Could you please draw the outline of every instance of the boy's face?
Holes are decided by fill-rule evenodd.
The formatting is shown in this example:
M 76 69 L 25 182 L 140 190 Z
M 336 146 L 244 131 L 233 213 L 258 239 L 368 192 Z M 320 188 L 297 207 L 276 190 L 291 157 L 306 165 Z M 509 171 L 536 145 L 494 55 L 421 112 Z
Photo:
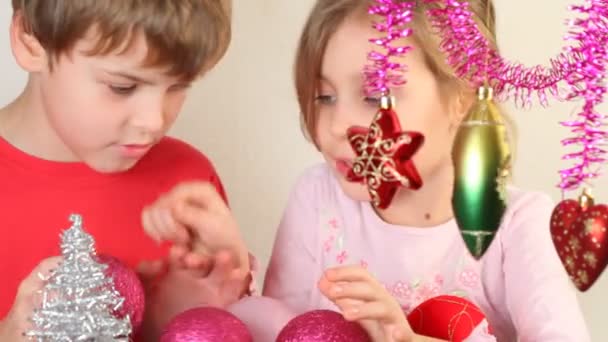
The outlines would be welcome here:
M 183 104 L 188 86 L 176 77 L 168 76 L 163 68 L 142 67 L 143 62 L 149 52 L 144 36 L 136 37 L 128 49 L 101 56 L 90 56 L 86 54 L 97 41 L 91 34 L 76 43 L 71 53 L 64 54 L 53 63 L 52 71 L 48 68 L 36 75 L 43 110 L 51 132 L 57 136 L 50 139 L 56 141 L 58 152 L 68 161 L 82 161 L 99 172 L 118 172 L 128 170 L 156 143 L 162 138 L 173 123 Z

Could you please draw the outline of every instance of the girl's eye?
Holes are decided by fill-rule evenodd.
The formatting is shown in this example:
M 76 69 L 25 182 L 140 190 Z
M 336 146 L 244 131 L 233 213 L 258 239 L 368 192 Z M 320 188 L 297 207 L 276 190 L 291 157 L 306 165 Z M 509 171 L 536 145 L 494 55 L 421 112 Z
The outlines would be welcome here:
M 334 104 L 336 100 L 336 98 L 335 96 L 327 95 L 320 95 L 316 96 L 315 100 L 317 103 L 327 105 Z
M 364 97 L 363 99 L 366 103 L 377 107 L 380 103 L 380 98 L 374 97 Z

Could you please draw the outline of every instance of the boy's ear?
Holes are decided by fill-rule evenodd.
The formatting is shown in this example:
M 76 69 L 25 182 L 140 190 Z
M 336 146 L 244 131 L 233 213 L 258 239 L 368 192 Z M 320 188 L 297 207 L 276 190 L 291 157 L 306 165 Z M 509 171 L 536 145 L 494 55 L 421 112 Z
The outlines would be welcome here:
M 21 11 L 18 11 L 13 15 L 10 27 L 10 42 L 12 51 L 16 61 L 24 70 L 31 73 L 40 72 L 48 68 L 48 56 L 46 51 L 27 26 Z

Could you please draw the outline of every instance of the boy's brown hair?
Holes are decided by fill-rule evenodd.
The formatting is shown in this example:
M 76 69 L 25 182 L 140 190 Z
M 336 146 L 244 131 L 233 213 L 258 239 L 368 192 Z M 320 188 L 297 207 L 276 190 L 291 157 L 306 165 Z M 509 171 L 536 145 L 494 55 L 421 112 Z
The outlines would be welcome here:
M 142 32 L 146 39 L 149 51 L 145 62 L 146 66 L 167 66 L 171 75 L 191 80 L 217 63 L 227 50 L 231 37 L 231 0 L 12 0 L 14 15 L 22 15 L 24 25 L 26 30 L 37 38 L 45 50 L 55 59 L 63 54 L 69 54 L 77 41 L 94 27 L 99 37 L 96 47 L 90 51 L 90 55 L 103 55 L 130 46 L 136 34 Z

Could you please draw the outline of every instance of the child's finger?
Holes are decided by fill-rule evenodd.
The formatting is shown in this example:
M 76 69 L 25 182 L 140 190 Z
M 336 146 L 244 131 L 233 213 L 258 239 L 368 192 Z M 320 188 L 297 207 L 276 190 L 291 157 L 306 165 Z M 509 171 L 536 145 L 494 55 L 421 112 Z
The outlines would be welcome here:
M 352 308 L 358 307 L 362 305 L 363 305 L 364 302 L 360 300 L 347 298 L 344 298 L 333 301 L 335 305 L 339 308 L 341 312 L 344 312 Z
M 178 222 L 175 222 L 175 229 L 176 227 L 175 234 L 175 240 L 172 241 L 183 244 L 187 244 L 191 242 L 191 236 L 188 230 L 185 226 Z
M 145 230 L 156 242 L 161 243 L 162 239 L 160 235 L 160 231 L 157 226 L 159 223 L 155 216 L 156 216 L 155 212 L 159 210 L 160 208 L 167 207 L 168 203 L 168 199 L 166 195 L 162 195 L 152 204 L 145 207 L 142 211 L 142 224 Z
M 155 242 L 159 243 L 161 242 L 161 238 L 159 233 L 155 226 L 154 222 L 152 220 L 152 209 L 148 208 L 147 208 L 142 211 L 141 219 L 143 228 L 147 235 L 155 241 Z
M 14 306 L 11 310 L 19 317 L 26 317 L 30 315 L 32 310 L 37 307 L 40 307 L 42 299 L 40 295 L 39 295 L 52 273 L 59 265 L 62 260 L 62 257 L 53 257 L 44 260 L 36 266 L 28 276 L 23 280 L 19 286 L 15 300 Z
M 167 234 L 165 237 L 166 239 L 171 241 L 185 244 L 189 242 L 189 235 L 187 229 L 181 224 L 177 222 L 174 218 L 170 209 L 164 209 L 159 211 L 162 226 L 165 228 L 165 233 Z
M 331 297 L 332 295 L 331 290 L 334 286 L 346 284 L 348 282 L 339 282 L 341 281 L 336 282 L 328 280 L 323 274 L 317 284 L 317 285 L 320 291 L 327 297 Z
M 221 251 L 216 254 L 215 259 L 214 266 L 209 275 L 210 280 L 217 284 L 221 284 L 233 278 L 231 274 L 234 269 L 235 262 L 230 252 L 225 251 Z
M 145 285 L 155 280 L 162 274 L 166 271 L 167 264 L 162 260 L 155 260 L 153 261 L 143 261 L 137 266 L 136 271 L 142 281 Z
M 253 281 L 250 269 L 242 267 L 241 263 L 238 262 L 238 257 L 229 251 L 224 251 L 225 255 L 225 259 L 228 275 L 224 280 L 223 287 L 223 292 L 229 294 L 236 300 L 249 292 L 251 282 Z
M 175 222 L 168 209 L 164 208 L 157 208 L 151 212 L 151 221 L 155 230 L 158 232 L 159 237 L 161 241 L 176 241 L 176 230 L 177 230 Z
M 411 329 L 409 330 L 404 327 L 398 326 L 393 326 L 392 333 L 393 342 L 406 342 L 410 340 L 411 340 L 412 333 Z
M 169 263 L 172 267 L 181 268 L 187 267 L 186 266 L 184 260 L 185 257 L 188 253 L 188 247 L 180 244 L 175 244 L 170 247 L 168 258 L 169 262 Z
M 229 209 L 215 187 L 212 183 L 198 181 L 200 182 L 188 182 L 180 184 L 174 188 L 170 195 L 174 201 L 173 203 L 193 204 L 196 206 L 204 208 L 210 211 L 222 214 L 229 212 Z
M 198 253 L 190 252 L 185 255 L 183 260 L 186 266 L 191 269 L 197 269 L 202 275 L 204 277 L 208 275 L 210 270 L 213 265 L 213 260 L 212 256 L 202 255 Z
M 58 267 L 60 263 L 63 259 L 62 257 L 52 257 L 44 260 L 37 265 L 32 271 L 22 282 L 19 287 L 17 294 L 18 297 L 24 296 L 28 296 L 42 289 L 45 285 L 46 281 L 53 271 Z
M 176 220 L 182 224 L 191 228 L 193 233 L 198 237 L 211 236 L 215 236 L 216 234 L 213 230 L 218 226 L 217 222 L 218 220 L 217 215 L 202 208 L 191 205 L 177 205 L 172 211 L 173 214 Z
M 170 241 L 185 244 L 190 241 L 190 236 L 186 227 L 175 220 L 170 210 L 166 207 L 146 208 L 142 213 L 142 224 L 146 233 L 158 243 L 165 241 Z
M 179 268 L 186 268 L 196 273 L 196 277 L 205 277 L 208 275 L 209 271 L 213 265 L 213 261 L 212 257 L 193 252 L 191 250 L 188 246 L 176 244 L 171 247 L 169 254 L 169 259 L 172 266 Z
M 329 281 L 323 274 L 317 284 L 318 289 L 319 289 L 324 296 L 329 298 L 330 294 L 330 290 L 334 283 L 334 282 Z
M 382 299 L 382 293 L 378 291 L 372 283 L 361 281 L 356 281 L 354 282 L 332 283 L 327 290 L 328 292 L 328 297 L 333 300 L 336 300 L 344 298 L 356 299 L 364 301 L 372 301 Z
M 324 272 L 324 276 L 329 280 L 334 282 L 341 281 L 373 281 L 373 279 L 369 273 L 366 269 L 360 266 L 356 265 L 352 265 L 348 266 L 342 266 L 328 269 Z
M 391 323 L 390 321 L 391 307 L 384 302 L 378 301 L 373 301 L 369 302 L 365 302 L 360 305 L 356 305 L 349 308 L 343 312 L 343 314 L 346 320 L 355 321 L 367 319 L 381 321 Z

